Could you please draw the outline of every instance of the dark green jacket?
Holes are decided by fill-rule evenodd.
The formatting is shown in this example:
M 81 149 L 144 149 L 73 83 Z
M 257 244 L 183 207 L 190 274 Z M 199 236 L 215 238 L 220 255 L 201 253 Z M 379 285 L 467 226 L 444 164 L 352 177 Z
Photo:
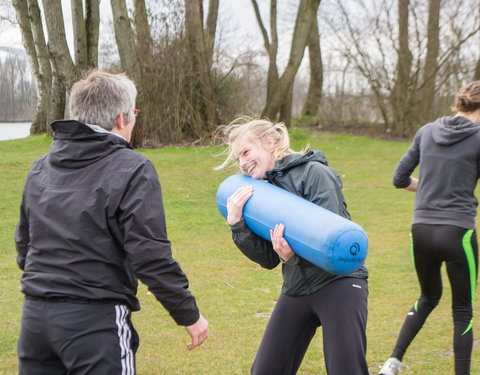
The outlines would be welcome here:
M 277 161 L 273 170 L 266 174 L 269 182 L 346 218 L 350 218 L 342 191 L 342 182 L 340 176 L 328 166 L 325 156 L 322 152 L 309 150 L 304 154 L 290 154 Z M 349 275 L 341 276 L 331 274 L 300 257 L 296 256 L 287 263 L 282 264 L 283 280 L 282 293 L 289 295 L 307 295 L 315 292 L 332 281 L 342 277 L 353 277 L 366 279 L 368 275 L 367 269 L 363 266 L 358 270 Z M 268 269 L 273 269 L 281 262 L 270 241 L 267 241 L 253 233 L 243 220 L 231 227 L 233 240 L 239 249 L 251 260 Z

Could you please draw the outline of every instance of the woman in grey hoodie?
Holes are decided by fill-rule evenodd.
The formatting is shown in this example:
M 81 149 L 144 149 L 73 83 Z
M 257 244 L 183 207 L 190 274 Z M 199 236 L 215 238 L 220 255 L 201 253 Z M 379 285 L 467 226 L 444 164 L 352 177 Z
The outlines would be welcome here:
M 478 263 L 478 250 L 475 226 L 476 211 L 478 203 L 474 193 L 480 173 L 480 81 L 474 81 L 461 89 L 457 94 L 454 108 L 456 115 L 452 117 L 443 117 L 420 128 L 407 152 L 401 159 L 394 172 L 393 183 L 396 187 L 416 192 L 416 196 L 411 234 L 412 242 L 412 253 L 421 291 L 420 296 L 408 313 L 391 356 L 380 370 L 380 375 L 398 375 L 406 366 L 401 362 L 406 351 L 429 315 L 438 303 L 442 294 L 441 266 L 444 261 L 452 290 L 452 303 L 454 330 L 455 375 L 470 375 L 470 363 L 473 340 L 472 324 L 473 320 L 472 307 L 477 279 Z M 421 167 L 418 180 L 410 175 L 419 164 Z

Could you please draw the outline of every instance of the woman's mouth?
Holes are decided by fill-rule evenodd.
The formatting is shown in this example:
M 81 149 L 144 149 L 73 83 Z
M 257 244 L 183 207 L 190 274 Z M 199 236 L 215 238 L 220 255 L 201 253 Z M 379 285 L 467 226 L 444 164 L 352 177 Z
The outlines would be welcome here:
M 250 165 L 242 169 L 247 173 L 247 174 L 252 175 L 253 172 L 256 166 L 257 165 L 253 164 L 251 165 Z

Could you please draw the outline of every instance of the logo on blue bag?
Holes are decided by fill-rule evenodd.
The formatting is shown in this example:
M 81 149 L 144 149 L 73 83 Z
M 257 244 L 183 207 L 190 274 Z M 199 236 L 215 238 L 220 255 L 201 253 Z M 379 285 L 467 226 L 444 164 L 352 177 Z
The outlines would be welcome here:
M 352 256 L 356 256 L 360 251 L 360 247 L 358 243 L 356 241 L 350 248 L 350 253 Z

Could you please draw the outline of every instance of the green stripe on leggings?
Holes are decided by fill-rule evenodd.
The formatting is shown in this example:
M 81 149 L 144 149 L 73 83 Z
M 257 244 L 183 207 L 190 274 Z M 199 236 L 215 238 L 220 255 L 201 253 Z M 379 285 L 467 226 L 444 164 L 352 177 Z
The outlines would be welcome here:
M 474 254 L 471 243 L 471 238 L 473 234 L 474 230 L 470 229 L 465 234 L 462 240 L 462 244 L 467 260 L 469 270 L 470 282 L 471 294 L 471 298 L 472 310 L 473 308 L 474 299 L 475 293 L 477 276 L 476 275 L 476 267 Z M 472 328 L 473 322 L 473 317 L 465 330 L 462 334 L 462 336 L 466 334 Z
M 412 232 L 409 233 L 410 243 L 410 249 L 412 260 L 415 267 L 415 258 L 414 254 L 413 237 Z
M 410 243 L 410 250 L 413 264 L 415 268 L 415 258 L 414 254 L 413 237 L 412 232 L 409 233 Z M 414 304 L 413 308 L 415 312 L 418 312 L 418 299 Z

